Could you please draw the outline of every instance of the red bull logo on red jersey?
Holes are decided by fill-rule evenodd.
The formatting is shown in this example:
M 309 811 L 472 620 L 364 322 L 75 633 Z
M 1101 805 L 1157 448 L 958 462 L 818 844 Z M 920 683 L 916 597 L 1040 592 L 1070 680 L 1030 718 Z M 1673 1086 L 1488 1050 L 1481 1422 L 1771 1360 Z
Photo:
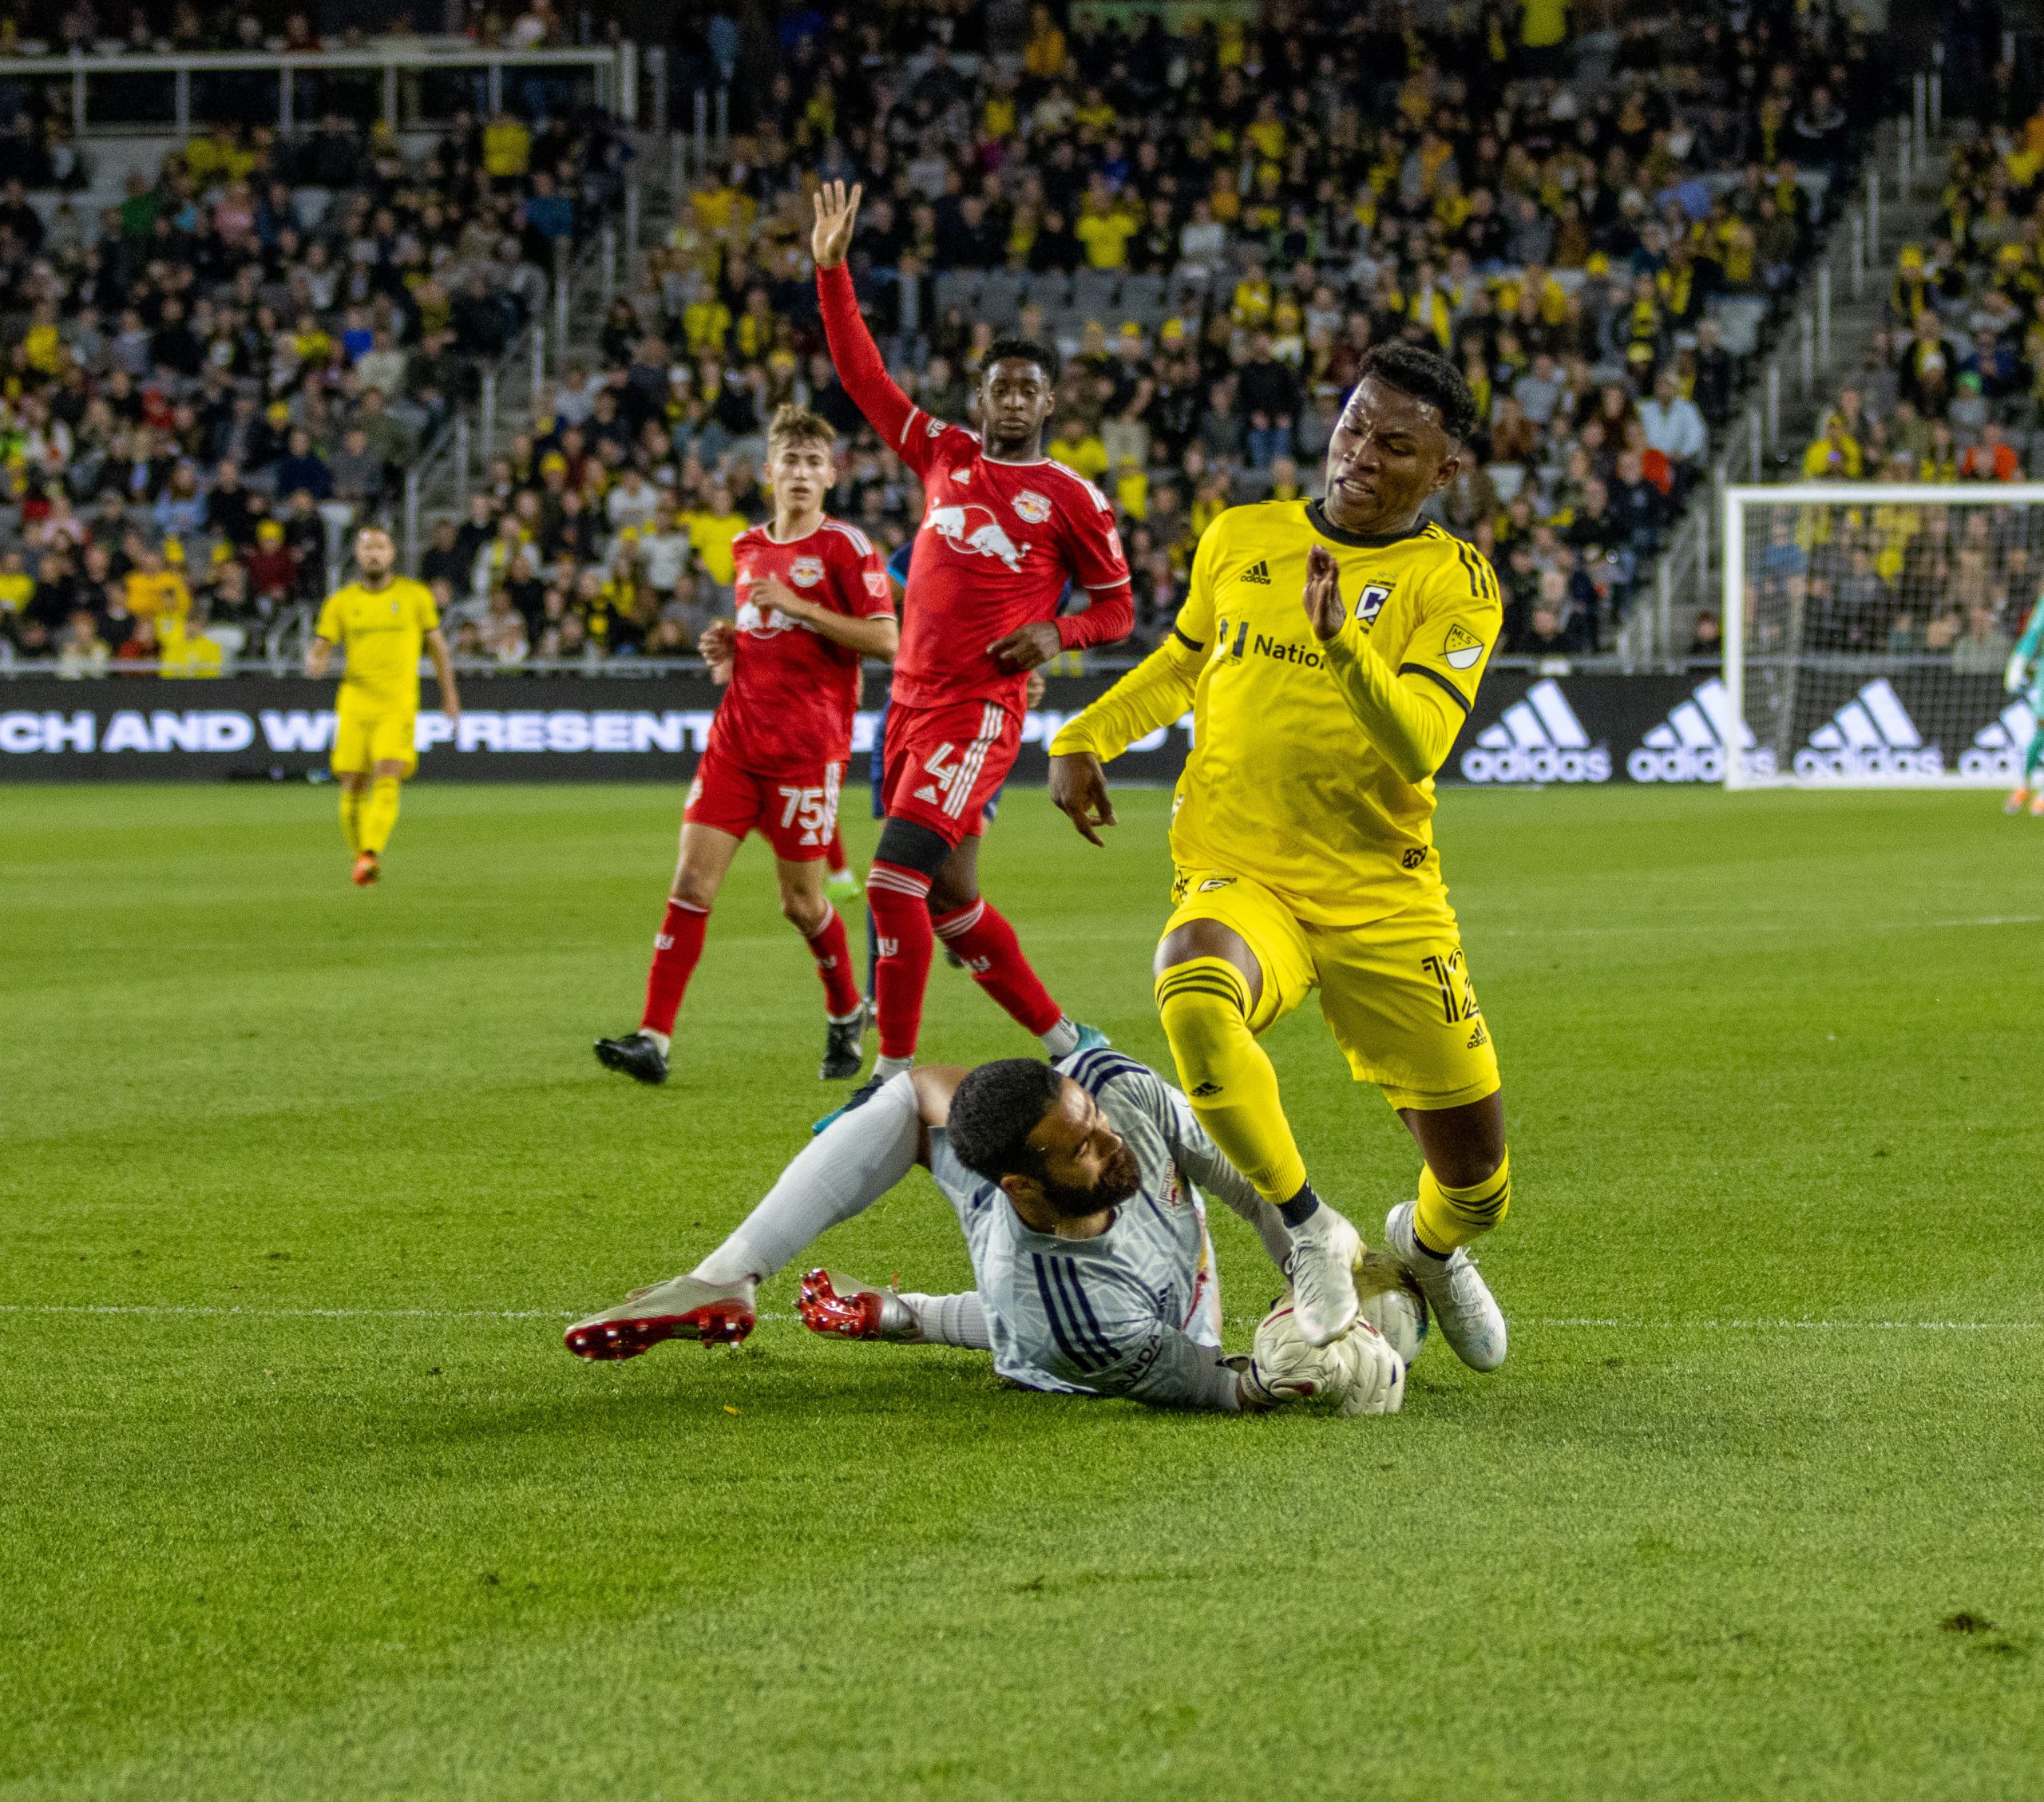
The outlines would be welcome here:
M 989 508 L 976 503 L 933 505 L 926 517 L 924 529 L 936 532 L 951 549 L 965 553 L 996 559 L 1011 571 L 1020 571 L 1022 559 L 1032 548 L 1028 543 L 1016 545 Z

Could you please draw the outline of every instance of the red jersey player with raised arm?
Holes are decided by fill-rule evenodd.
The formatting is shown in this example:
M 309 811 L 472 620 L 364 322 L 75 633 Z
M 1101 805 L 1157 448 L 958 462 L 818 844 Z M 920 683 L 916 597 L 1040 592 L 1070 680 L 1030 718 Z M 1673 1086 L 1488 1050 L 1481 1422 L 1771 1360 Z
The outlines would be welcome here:
M 851 743 L 861 655 L 892 659 L 899 643 L 891 591 L 881 557 L 859 530 L 823 514 L 823 501 L 835 481 L 834 428 L 816 414 L 786 405 L 770 423 L 764 475 L 774 493 L 774 520 L 735 539 L 736 620 L 713 621 L 700 640 L 703 655 L 727 687 L 686 804 L 678 868 L 648 976 L 643 1020 L 636 1032 L 594 1044 L 599 1061 L 650 1084 L 665 1082 L 674 1021 L 703 947 L 709 913 L 740 843 L 756 829 L 774 850 L 783 914 L 809 943 L 826 993 L 826 1045 L 821 1075 L 826 1080 L 856 1076 L 862 1063 L 865 1012 L 842 921 L 824 890 L 824 869 Z
M 884 750 L 885 820 L 867 886 L 880 950 L 874 984 L 881 1051 L 873 1075 L 850 1106 L 913 1063 L 935 936 L 942 937 L 988 995 L 1058 1057 L 1099 1037 L 1068 1019 L 1024 958 L 1011 925 L 979 895 L 976 864 L 985 805 L 1006 778 L 1020 743 L 1028 672 L 1061 651 L 1122 640 L 1134 622 L 1130 576 L 1109 502 L 1091 482 L 1042 455 L 1042 431 L 1055 401 L 1056 358 L 1046 347 L 1020 339 L 996 340 L 985 358 L 977 398 L 984 436 L 937 420 L 916 406 L 893 381 L 862 318 L 846 259 L 862 191 L 833 181 L 815 196 L 813 241 L 822 319 L 839 379 L 883 442 L 917 474 L 925 493 L 925 513 L 913 547 Z M 1085 610 L 1058 617 L 1057 606 L 1068 581 L 1090 595 Z

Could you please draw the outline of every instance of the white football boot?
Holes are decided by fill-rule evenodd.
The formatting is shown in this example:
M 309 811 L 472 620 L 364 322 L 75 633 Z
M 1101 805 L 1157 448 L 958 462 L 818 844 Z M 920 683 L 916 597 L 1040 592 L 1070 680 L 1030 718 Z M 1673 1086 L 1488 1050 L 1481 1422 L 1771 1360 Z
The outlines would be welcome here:
M 1357 1317 L 1359 1305 L 1353 1269 L 1365 1250 L 1358 1232 L 1346 1218 L 1323 1201 L 1304 1225 L 1289 1227 L 1292 1250 L 1285 1269 L 1291 1284 L 1294 1324 L 1301 1337 L 1313 1346 L 1326 1346 L 1349 1329 Z
M 670 1338 L 694 1339 L 707 1344 L 738 1345 L 752 1331 L 755 1323 L 755 1285 L 749 1279 L 730 1285 L 714 1284 L 684 1274 L 634 1292 L 624 1303 L 575 1323 L 563 1335 L 566 1348 L 581 1358 L 604 1361 L 629 1359 Z
M 1408 1200 L 1393 1207 L 1386 1217 L 1384 1248 L 1401 1262 L 1416 1281 L 1444 1337 L 1465 1365 L 1480 1372 L 1492 1372 L 1505 1360 L 1507 1346 L 1507 1322 L 1497 1302 L 1464 1249 L 1459 1248 L 1444 1260 L 1420 1249 L 1412 1225 L 1416 1203 Z

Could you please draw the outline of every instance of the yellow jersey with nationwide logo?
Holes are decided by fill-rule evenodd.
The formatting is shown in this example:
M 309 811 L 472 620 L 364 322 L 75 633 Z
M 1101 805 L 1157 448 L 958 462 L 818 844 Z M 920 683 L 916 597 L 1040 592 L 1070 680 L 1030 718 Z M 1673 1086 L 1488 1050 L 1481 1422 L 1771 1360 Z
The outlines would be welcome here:
M 1395 675 L 1440 696 L 1453 724 L 1467 717 L 1503 626 L 1495 574 L 1480 552 L 1430 523 L 1390 541 L 1369 540 L 1334 527 L 1316 502 L 1297 501 L 1238 506 L 1219 515 L 1199 541 L 1188 596 L 1170 639 L 1149 660 L 1056 735 L 1053 753 L 1090 751 L 1106 759 L 1181 713 L 1190 687 L 1194 741 L 1178 787 L 1171 837 L 1175 861 L 1182 870 L 1239 873 L 1276 891 L 1303 921 L 1330 926 L 1361 925 L 1445 895 L 1431 837 L 1435 798 L 1432 774 L 1410 782 L 1381 752 L 1349 708 L 1303 608 L 1309 549 L 1319 543 L 1339 562 L 1341 592 L 1356 631 Z
M 373 591 L 357 583 L 335 591 L 324 603 L 315 628 L 317 636 L 343 648 L 347 659 L 339 698 L 343 707 L 417 711 L 419 691 L 418 667 L 426 634 L 438 627 L 439 620 L 432 592 L 426 585 L 409 578 L 394 576 L 385 587 Z

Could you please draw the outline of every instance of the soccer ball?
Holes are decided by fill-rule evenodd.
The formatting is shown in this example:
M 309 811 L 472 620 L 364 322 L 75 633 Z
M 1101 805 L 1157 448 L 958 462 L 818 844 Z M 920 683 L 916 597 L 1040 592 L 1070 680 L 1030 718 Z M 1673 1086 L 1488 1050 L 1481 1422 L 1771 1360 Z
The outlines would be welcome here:
M 1428 1333 L 1429 1317 L 1427 1304 L 1414 1279 L 1396 1259 L 1381 1252 L 1366 1251 L 1356 1266 L 1355 1277 L 1361 1317 L 1382 1334 L 1401 1360 L 1409 1367 L 1424 1348 Z

